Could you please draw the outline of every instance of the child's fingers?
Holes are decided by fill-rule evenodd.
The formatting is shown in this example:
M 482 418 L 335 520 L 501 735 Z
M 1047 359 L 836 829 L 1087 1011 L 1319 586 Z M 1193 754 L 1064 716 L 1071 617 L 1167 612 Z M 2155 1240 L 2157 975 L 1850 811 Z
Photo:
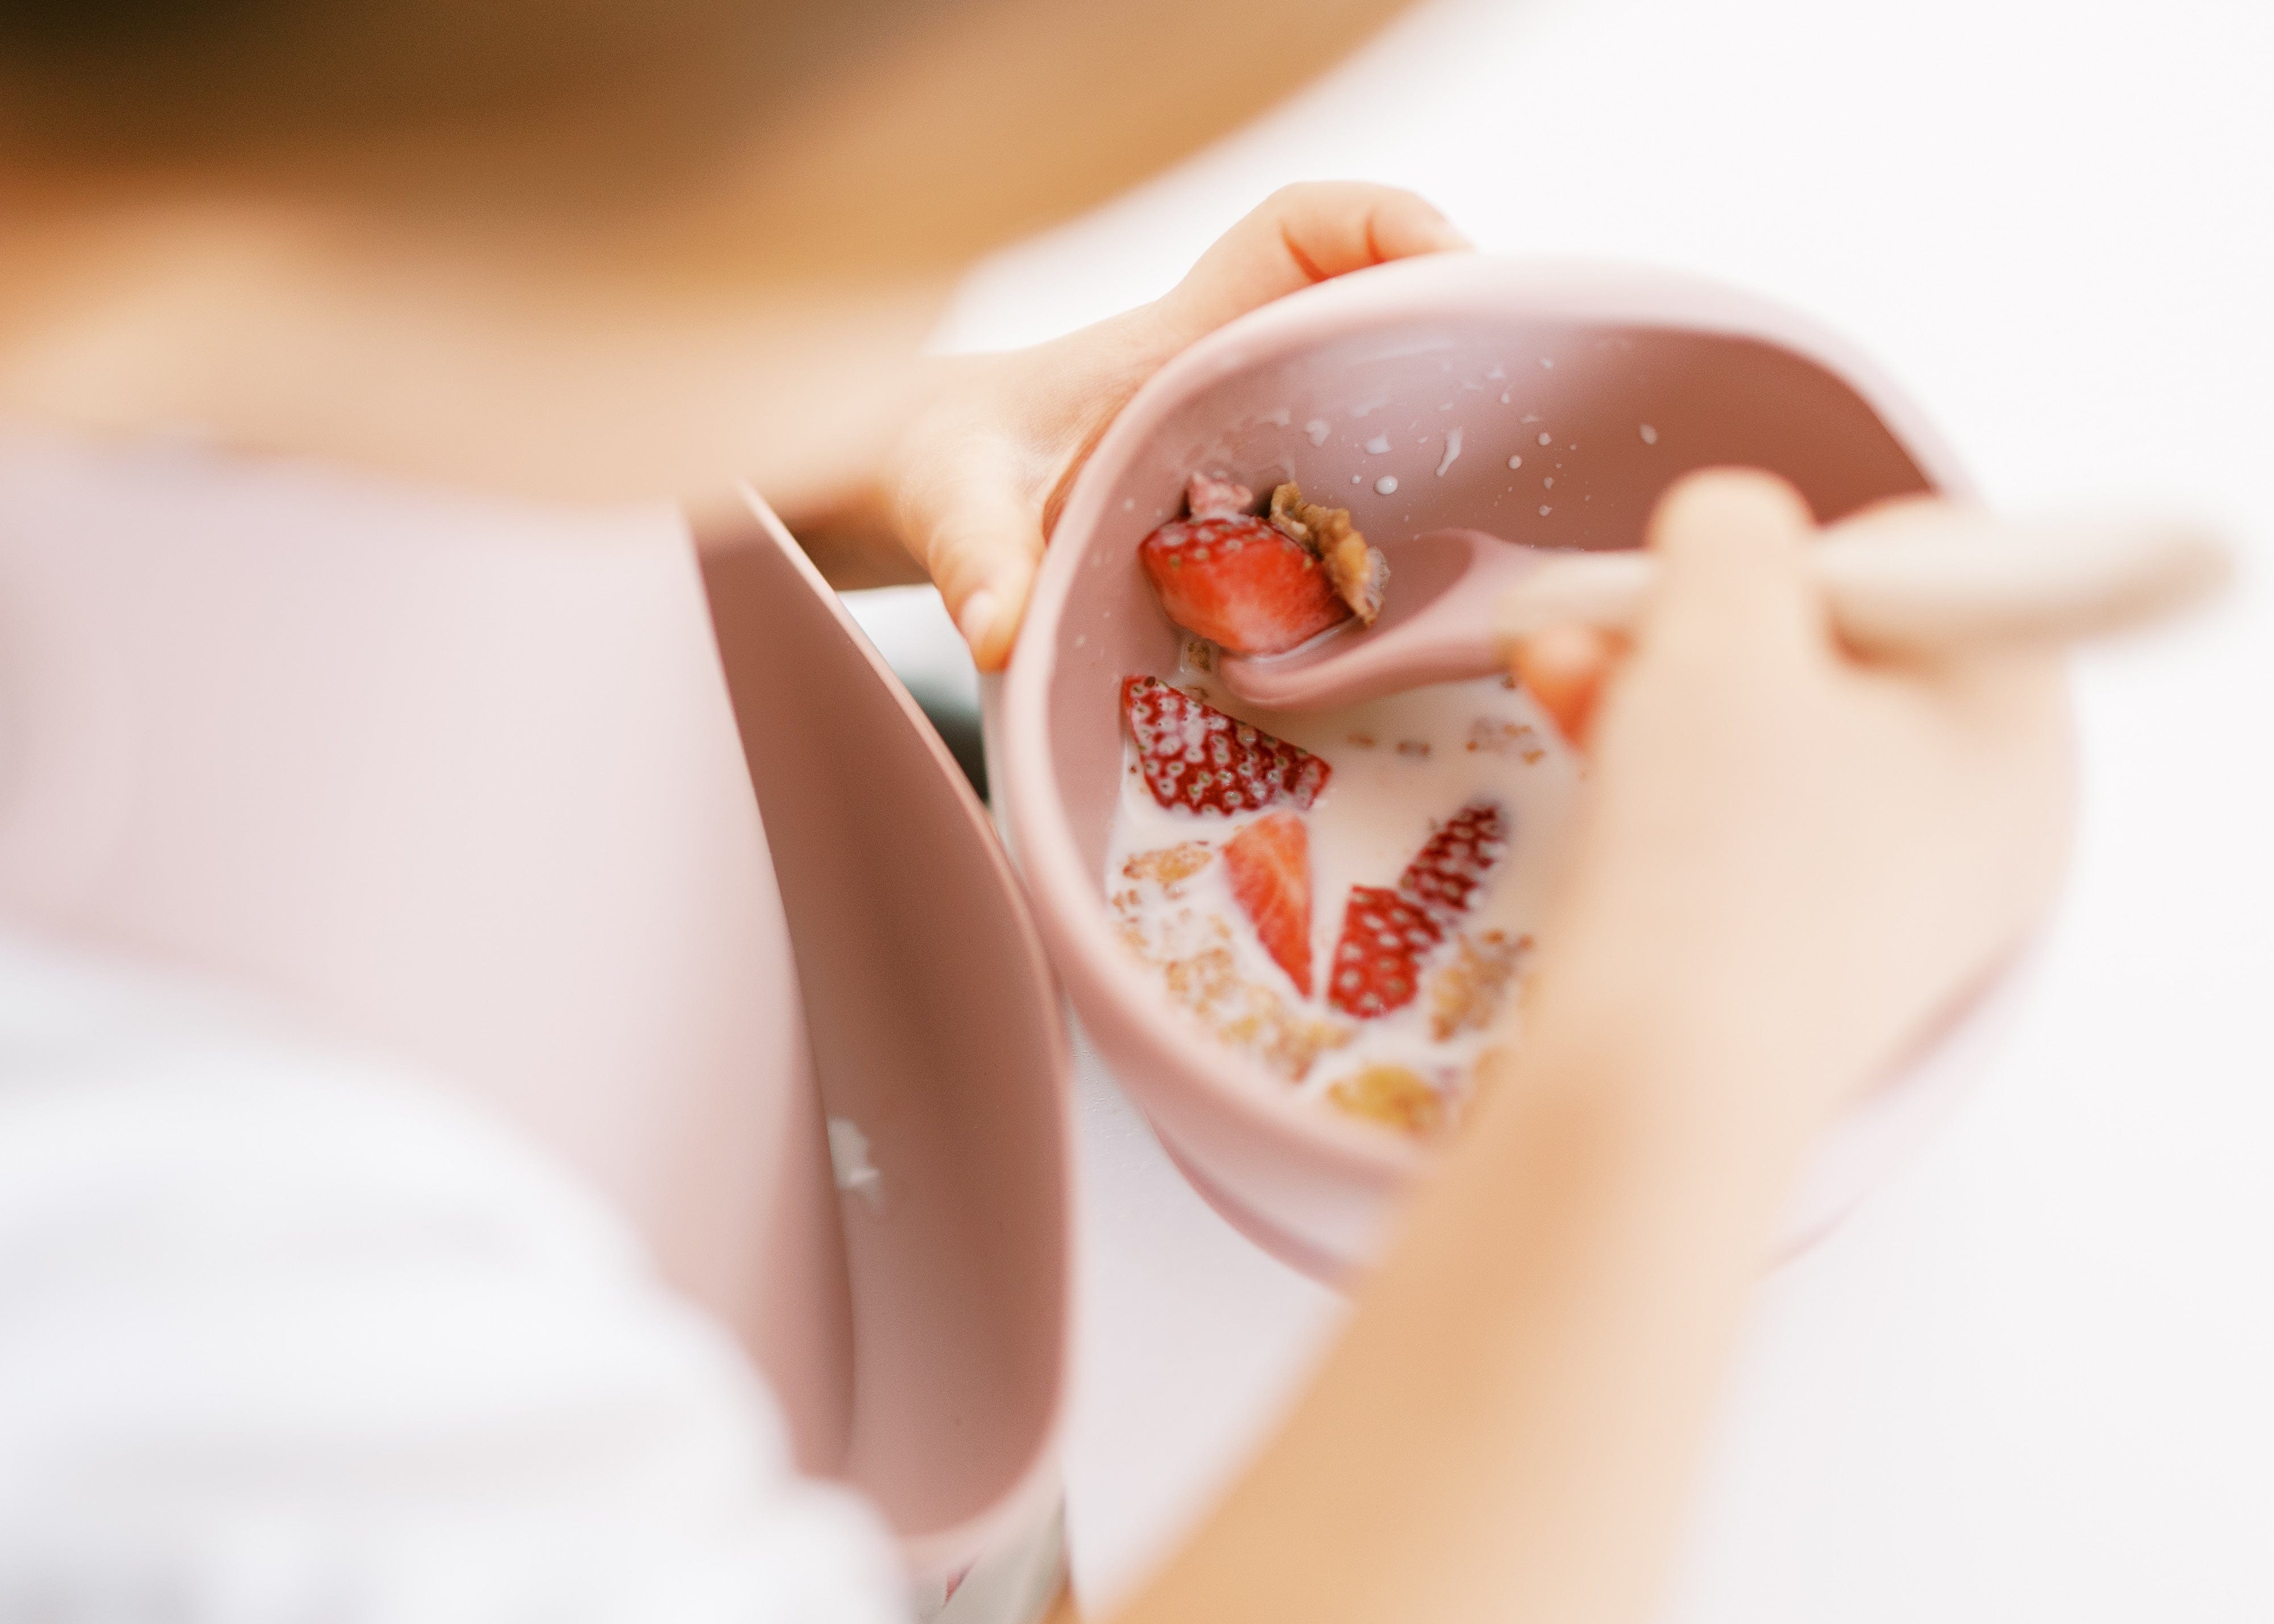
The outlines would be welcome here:
M 1548 714 L 1569 741 L 1583 748 L 1601 688 L 1623 646 L 1615 635 L 1593 628 L 1575 625 L 1549 628 L 1517 642 L 1510 655 L 1511 672 Z
M 1647 540 L 1660 560 L 1658 584 L 1642 618 L 1644 643 L 1680 658 L 1718 659 L 1739 651 L 1777 658 L 1822 650 L 1829 635 L 1822 602 L 1803 569 L 1803 548 L 1813 537 L 1815 529 L 1807 502 L 1791 485 L 1772 475 L 1752 470 L 1711 470 L 1685 476 L 1661 498 L 1648 523 Z
M 1126 322 L 1108 323 L 1068 341 L 1076 350 L 1052 350 L 1057 371 L 1096 373 L 1066 415 L 1070 444 L 1056 492 L 1068 486 L 1088 446 L 1111 414 L 1096 410 L 1100 398 L 1124 395 L 1169 353 L 1238 315 L 1313 282 L 1384 260 L 1468 245 L 1430 204 L 1401 189 L 1361 183 L 1311 183 L 1284 187 L 1220 239 L 1162 303 L 1141 313 L 1140 338 L 1129 340 Z M 1023 493 L 1034 487 L 1033 460 L 1008 444 L 979 447 L 959 440 L 950 468 L 931 480 L 913 480 L 899 498 L 900 529 L 925 565 L 983 672 L 998 669 L 1007 660 L 1043 546 L 1043 515 Z
M 1361 182 L 1308 182 L 1283 186 L 1217 240 L 1157 307 L 1182 342 L 1188 342 L 1246 312 L 1315 282 L 1389 260 L 1472 246 L 1431 203 L 1404 189 Z
M 908 531 L 918 543 L 922 561 L 981 671 L 998 671 L 1008 660 L 1043 545 L 1039 515 L 1007 470 L 991 466 L 985 456 L 974 455 L 934 491 L 923 511 L 909 515 Z

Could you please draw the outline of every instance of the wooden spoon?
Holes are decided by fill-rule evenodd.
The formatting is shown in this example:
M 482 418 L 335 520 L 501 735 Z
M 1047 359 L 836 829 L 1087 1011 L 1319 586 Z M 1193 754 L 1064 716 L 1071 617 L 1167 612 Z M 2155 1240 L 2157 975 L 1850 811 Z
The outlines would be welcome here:
M 1807 556 L 1837 631 L 1856 651 L 1879 657 L 1939 658 L 1995 644 L 2064 643 L 2123 630 L 2168 616 L 2213 596 L 2232 573 L 2229 550 L 2208 532 L 2179 522 L 2009 522 L 1979 510 L 1909 501 L 1830 526 Z M 1550 626 L 1575 623 L 1617 632 L 1631 630 L 1651 590 L 1657 560 L 1645 550 L 1559 551 L 1511 543 L 1480 530 L 1447 529 L 1385 546 L 1392 568 L 1385 609 L 1370 629 L 1348 623 L 1283 655 L 1221 658 L 1219 673 L 1234 695 L 1263 708 L 1300 710 L 1349 704 L 1412 687 L 1503 673 L 1510 643 Z

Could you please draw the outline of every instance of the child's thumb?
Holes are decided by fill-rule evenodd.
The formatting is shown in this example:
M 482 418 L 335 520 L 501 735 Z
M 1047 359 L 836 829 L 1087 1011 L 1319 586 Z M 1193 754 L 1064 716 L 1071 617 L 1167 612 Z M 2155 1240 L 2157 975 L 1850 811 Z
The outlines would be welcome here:
M 1828 635 L 1824 607 L 1803 568 L 1803 549 L 1816 530 L 1807 501 L 1791 484 L 1758 470 L 1713 469 L 1687 474 L 1662 496 L 1648 523 L 1647 544 L 1659 558 L 1659 575 L 1639 628 L 1643 641 L 1663 650 L 1708 660 L 1727 658 L 1732 650 L 1755 654 L 1791 655 L 1824 646 Z
M 994 470 L 966 466 L 941 491 L 932 512 L 922 516 L 917 526 L 922 560 L 980 671 L 998 671 L 1008 660 L 1043 546 L 1039 514 L 1011 479 Z

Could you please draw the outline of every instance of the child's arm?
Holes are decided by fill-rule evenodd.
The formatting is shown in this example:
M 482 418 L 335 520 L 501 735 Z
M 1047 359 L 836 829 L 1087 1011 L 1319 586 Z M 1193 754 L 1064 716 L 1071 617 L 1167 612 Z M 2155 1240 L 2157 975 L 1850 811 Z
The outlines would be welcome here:
M 939 359 L 922 367 L 872 435 L 848 437 L 855 456 L 783 470 L 779 481 L 761 487 L 832 579 L 841 586 L 931 577 L 984 670 L 1006 660 L 1046 534 L 1082 461 L 1135 388 L 1182 348 L 1234 317 L 1314 282 L 1387 260 L 1468 245 L 1434 207 L 1409 192 L 1354 182 L 1288 185 L 1238 223 L 1160 300 L 1027 351 Z
M 1520 1049 L 1495 1061 L 1481 1107 L 1359 1298 L 1358 1313 L 1293 1416 L 1192 1542 L 1123 1616 L 1128 1624 L 1300 1619 L 1309 1624 L 1628 1621 L 1649 1616 L 1721 1365 L 1796 1166 L 1826 1113 L 1898 1057 L 1904 1040 L 1998 966 L 2045 903 L 2064 852 L 2068 765 L 2063 687 L 2053 663 L 2032 657 L 1926 671 L 1864 667 L 1835 648 L 1796 560 L 1808 521 L 1789 489 L 1760 475 L 1697 477 L 1667 498 L 1653 524 L 1668 568 L 1632 656 L 1609 679 L 1591 740 L 1593 770 L 1585 832 L 1550 921 Z

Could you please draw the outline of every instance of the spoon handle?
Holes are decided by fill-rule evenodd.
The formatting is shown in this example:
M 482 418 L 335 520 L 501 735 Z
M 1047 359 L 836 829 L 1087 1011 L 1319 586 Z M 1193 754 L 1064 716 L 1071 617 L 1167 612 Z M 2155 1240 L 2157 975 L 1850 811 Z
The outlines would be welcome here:
M 2172 523 L 2009 522 L 1977 511 L 1920 505 L 1893 508 L 1835 525 L 1808 553 L 1808 566 L 1841 638 L 1861 653 L 1886 656 L 1939 656 L 1994 645 L 2060 643 L 2124 630 L 2168 616 L 2214 595 L 2231 574 L 2231 555 L 2221 543 L 2202 530 Z M 1656 560 L 1645 552 L 1625 551 L 1562 555 L 1543 565 L 1499 599 L 1493 628 L 1501 644 L 1562 623 L 1622 632 L 1633 629 L 1655 578 Z

